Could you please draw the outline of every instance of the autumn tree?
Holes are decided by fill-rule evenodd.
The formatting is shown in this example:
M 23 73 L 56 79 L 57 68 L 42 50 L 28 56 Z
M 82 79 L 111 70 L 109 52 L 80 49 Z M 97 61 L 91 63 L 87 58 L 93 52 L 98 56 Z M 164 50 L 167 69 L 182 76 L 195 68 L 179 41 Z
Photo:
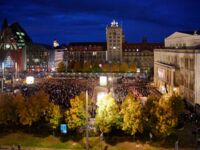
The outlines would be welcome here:
M 76 63 L 75 61 L 74 67 L 74 71 L 77 72 L 82 72 L 82 66 L 81 62 L 77 61 Z
M 60 72 L 65 72 L 66 68 L 66 66 L 64 62 L 63 61 L 59 63 L 57 67 L 57 71 Z
M 57 128 L 60 122 L 60 120 L 62 117 L 59 105 L 55 105 L 54 103 L 49 103 L 48 109 L 47 109 L 46 113 L 45 118 L 49 123 L 51 127 L 53 130 L 53 135 L 56 128 Z
M 134 98 L 132 94 L 129 93 L 126 97 L 122 104 L 120 113 L 122 117 L 122 130 L 123 130 L 132 135 L 136 135 L 135 134 L 137 131 L 142 132 L 143 128 L 142 127 L 142 105 L 141 101 Z
M 133 73 L 135 73 L 137 70 L 137 68 L 135 64 L 131 64 L 129 67 L 129 71 Z
M 144 130 L 148 132 L 152 132 L 154 133 L 155 128 L 157 121 L 156 113 L 156 109 L 158 106 L 159 98 L 154 96 L 149 96 L 147 99 L 147 100 L 144 106 L 143 107 L 143 115 L 142 115 L 143 117 L 142 118 Z
M 86 113 L 85 110 L 84 100 L 78 96 L 74 97 L 76 98 L 70 100 L 71 109 L 70 107 L 65 113 L 65 120 L 68 125 L 69 129 L 74 130 L 85 126 Z
M 103 64 L 101 68 L 103 70 L 101 71 L 105 73 L 110 72 L 110 68 L 109 64 Z
M 159 136 L 164 137 L 169 135 L 174 132 L 176 126 L 178 122 L 178 115 L 182 110 L 183 112 L 183 106 L 180 106 L 180 109 L 178 105 L 180 104 L 182 105 L 180 96 L 172 95 L 173 96 L 167 95 L 163 95 L 160 99 L 158 105 L 158 106 L 156 110 L 156 116 L 157 120 L 156 127 L 156 134 Z
M 107 133 L 113 128 L 111 127 L 115 127 L 119 126 L 120 122 L 119 108 L 116 102 L 116 101 L 111 94 L 111 93 L 109 94 L 100 100 L 96 102 L 98 107 L 96 113 L 95 123 L 98 128 L 99 128 L 102 133 Z
M 119 72 L 119 64 L 112 64 L 111 69 L 111 71 L 116 73 Z
M 0 124 L 4 124 L 17 123 L 18 116 L 17 115 L 17 102 L 12 94 L 3 93 L 1 94 L 0 95 Z
M 119 71 L 125 73 L 129 71 L 129 68 L 127 63 L 124 63 L 120 64 L 120 66 Z
M 91 63 L 87 62 L 85 62 L 83 66 L 83 72 L 90 72 L 91 68 Z
M 42 116 L 44 116 L 46 112 L 48 107 L 49 101 L 48 95 L 43 91 L 41 90 L 42 91 L 38 91 L 36 94 L 29 97 L 26 97 L 26 99 L 21 99 L 20 104 L 18 106 L 18 110 L 20 122 L 23 125 L 28 125 L 30 126 L 33 125 L 31 124 L 40 120 Z

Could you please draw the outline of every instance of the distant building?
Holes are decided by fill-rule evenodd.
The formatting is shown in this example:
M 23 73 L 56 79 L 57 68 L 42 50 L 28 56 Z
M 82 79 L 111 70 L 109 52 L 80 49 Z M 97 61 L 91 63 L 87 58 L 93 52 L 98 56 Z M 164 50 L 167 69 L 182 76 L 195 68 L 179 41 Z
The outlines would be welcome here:
M 88 62 L 92 64 L 97 63 L 101 64 L 106 63 L 113 64 L 126 62 L 129 65 L 134 64 L 137 68 L 138 71 L 145 72 L 153 68 L 154 61 L 153 60 L 153 50 L 157 48 L 163 48 L 163 44 L 161 43 L 149 43 L 146 39 L 144 40 L 140 43 L 129 43 L 125 42 L 123 33 L 122 28 L 116 21 L 113 21 L 106 29 L 106 42 L 80 42 L 70 43 L 69 45 L 56 47 L 55 51 L 61 52 L 59 51 L 64 51 L 63 59 L 66 64 L 70 64 L 72 62 L 79 62 L 83 63 Z
M 49 61 L 52 61 L 53 53 L 52 55 L 53 48 L 50 46 L 43 44 L 33 43 L 31 39 L 28 35 L 26 31 L 18 24 L 20 23 L 14 23 L 10 25 L 9 26 L 6 19 L 4 19 L 0 33 L 0 49 L 1 53 L 0 58 L 0 67 L 1 69 L 3 65 L 5 70 L 5 71 L 12 72 L 30 71 L 33 72 L 47 71 L 49 64 L 48 66 Z
M 108 61 L 110 62 L 114 62 L 114 63 L 118 62 L 122 62 L 122 52 L 123 36 L 123 31 L 121 26 L 120 26 L 114 19 L 112 23 L 111 21 L 111 25 L 107 26 L 106 31 L 107 50 Z
M 165 39 L 165 49 L 158 49 L 154 50 L 154 82 L 159 91 L 163 93 L 168 93 L 172 94 L 173 92 L 177 92 L 187 100 L 195 104 L 200 104 L 200 51 L 199 44 L 200 46 L 200 41 L 199 39 L 200 35 L 198 31 L 188 32 L 187 33 L 183 32 L 176 32 L 170 36 Z M 189 33 L 196 33 L 194 34 L 187 34 Z

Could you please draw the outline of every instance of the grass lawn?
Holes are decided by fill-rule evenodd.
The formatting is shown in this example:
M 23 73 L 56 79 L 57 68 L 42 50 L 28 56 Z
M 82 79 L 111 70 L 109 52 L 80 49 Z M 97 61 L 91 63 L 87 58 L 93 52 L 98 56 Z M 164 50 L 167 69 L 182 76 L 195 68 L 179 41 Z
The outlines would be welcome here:
M 5 134 L 7 133 L 0 133 L 0 146 L 9 146 L 16 145 L 20 144 L 22 146 L 22 150 L 24 150 L 24 146 L 26 150 L 28 148 L 26 147 L 33 148 L 48 148 L 52 150 L 59 149 L 60 149 L 83 150 L 85 146 L 85 139 L 83 138 L 75 138 L 75 136 L 69 136 L 69 135 L 64 138 L 52 136 L 53 135 L 40 136 L 32 134 L 28 134 L 23 132 L 18 131 L 18 132 L 11 133 Z M 174 138 L 169 138 L 166 143 L 166 141 L 148 142 L 137 141 L 133 141 L 133 139 L 129 137 L 122 137 L 118 136 L 120 137 L 107 137 L 100 145 L 100 141 L 99 137 L 90 137 L 89 139 L 91 148 L 89 149 L 92 150 L 100 150 L 102 145 L 102 149 L 107 150 L 174 150 Z M 179 144 L 181 150 L 194 150 L 195 148 L 195 141 L 194 137 L 191 132 L 191 128 L 189 125 L 189 129 L 187 128 L 181 131 L 178 131 L 179 139 L 180 139 Z
M 9 146 L 16 145 L 20 144 L 22 147 L 36 147 L 41 148 L 60 149 L 67 149 L 80 150 L 84 149 L 84 140 L 86 139 L 72 140 L 65 139 L 63 142 L 60 138 L 52 136 L 51 135 L 46 137 L 38 137 L 33 135 L 20 132 L 15 132 L 17 133 L 11 133 L 7 135 L 3 136 L 1 134 L 0 141 L 0 145 L 7 145 Z M 106 148 L 106 146 L 108 150 L 135 150 L 133 149 L 142 150 L 144 149 L 149 150 L 166 150 L 163 148 L 156 147 L 148 144 L 137 142 L 133 142 L 129 140 L 126 141 L 124 138 L 124 141 L 120 141 L 114 144 L 112 143 L 106 143 L 104 140 L 102 143 L 102 148 Z M 94 150 L 99 150 L 101 146 L 100 143 L 100 139 L 97 137 L 90 137 L 90 141 L 91 149 Z M 169 148 L 166 149 L 169 150 Z

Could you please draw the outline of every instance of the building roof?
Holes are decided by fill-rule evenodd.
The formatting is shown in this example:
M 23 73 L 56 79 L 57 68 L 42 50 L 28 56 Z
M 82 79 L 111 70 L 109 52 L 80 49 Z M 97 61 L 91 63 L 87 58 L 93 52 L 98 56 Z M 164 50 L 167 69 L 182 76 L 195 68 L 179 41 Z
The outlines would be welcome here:
M 68 49 L 66 50 L 73 51 L 106 51 L 106 42 L 75 42 L 71 43 L 66 47 Z
M 134 50 L 142 51 L 149 50 L 147 51 L 152 51 L 157 48 L 163 48 L 164 46 L 164 44 L 162 43 L 153 43 L 144 42 L 140 43 L 124 43 L 123 46 L 123 51 L 136 51 Z
M 20 25 L 20 24 L 16 22 L 12 24 L 8 27 L 10 27 L 12 31 L 12 33 L 16 35 L 17 32 L 23 32 L 25 34 L 24 37 L 25 42 L 29 42 L 27 43 L 32 42 L 32 40 L 27 33 Z
M 195 34 L 200 35 L 200 30 L 196 30 L 192 31 L 179 31 L 177 32 L 188 34 L 194 35 Z

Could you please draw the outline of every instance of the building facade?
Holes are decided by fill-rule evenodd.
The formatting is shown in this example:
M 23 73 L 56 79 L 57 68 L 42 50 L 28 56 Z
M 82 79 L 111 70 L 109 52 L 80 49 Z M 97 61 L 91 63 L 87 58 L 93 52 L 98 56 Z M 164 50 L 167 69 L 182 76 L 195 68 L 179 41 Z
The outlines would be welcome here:
M 122 62 L 122 52 L 123 36 L 123 31 L 121 26 L 120 26 L 114 19 L 112 23 L 111 21 L 111 25 L 107 26 L 106 31 L 107 50 L 108 61 L 113 62 Z
M 25 71 L 34 72 L 47 71 L 48 69 L 49 64 L 50 60 L 53 61 L 52 58 L 53 53 L 53 48 L 50 46 L 43 44 L 34 43 L 31 39 L 27 33 L 19 24 L 20 23 L 14 23 L 10 25 L 9 26 L 6 19 L 4 19 L 0 33 L 0 49 L 1 53 L 0 58 L 0 63 L 4 65 L 0 65 L 0 69 L 4 67 L 5 71 L 12 72 L 20 72 Z
M 188 42 L 189 41 L 185 40 L 181 35 L 179 40 L 178 36 L 182 34 L 176 32 L 167 38 L 165 40 L 165 49 L 158 49 L 154 50 L 154 82 L 159 91 L 163 93 L 168 93 L 172 94 L 172 93 L 176 92 L 183 96 L 186 100 L 188 100 L 194 104 L 200 104 L 200 53 L 200 48 L 199 50 L 198 46 L 200 43 L 198 44 L 195 42 L 190 41 L 190 44 L 184 42 Z M 194 36 L 198 36 L 200 35 L 196 35 Z M 190 37 L 191 39 L 194 37 Z M 191 44 L 194 43 L 196 44 Z

